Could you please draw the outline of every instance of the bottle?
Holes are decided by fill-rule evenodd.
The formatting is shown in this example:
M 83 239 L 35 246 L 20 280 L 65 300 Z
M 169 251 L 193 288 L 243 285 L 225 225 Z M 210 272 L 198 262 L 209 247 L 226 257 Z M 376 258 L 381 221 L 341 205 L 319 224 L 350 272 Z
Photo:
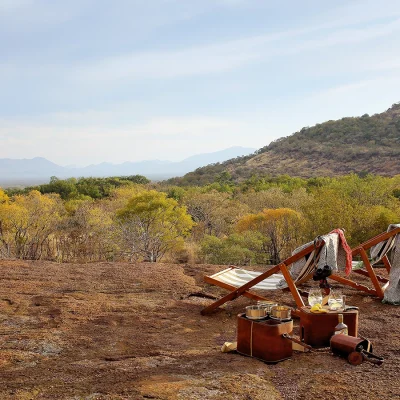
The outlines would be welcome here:
M 334 331 L 334 335 L 341 334 L 348 335 L 348 327 L 347 325 L 343 323 L 343 314 L 338 314 L 338 322 L 339 320 L 338 326 L 337 324 Z

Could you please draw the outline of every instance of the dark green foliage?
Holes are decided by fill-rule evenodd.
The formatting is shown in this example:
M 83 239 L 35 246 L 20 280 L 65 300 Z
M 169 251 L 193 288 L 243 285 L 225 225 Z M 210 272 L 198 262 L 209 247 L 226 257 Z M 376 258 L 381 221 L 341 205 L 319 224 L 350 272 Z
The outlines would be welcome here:
M 95 199 L 101 199 L 107 197 L 111 194 L 112 190 L 118 187 L 136 184 L 146 184 L 150 182 L 146 177 L 139 175 L 134 175 L 132 176 L 97 178 L 92 177 L 84 178 L 85 177 L 79 178 L 59 179 L 55 176 L 51 177 L 49 183 L 33 187 L 29 187 L 17 192 L 21 194 L 25 194 L 32 190 L 37 190 L 43 194 L 54 193 L 59 194 L 62 199 L 65 200 L 78 199 L 88 197 Z M 17 194 L 15 191 L 11 194 Z

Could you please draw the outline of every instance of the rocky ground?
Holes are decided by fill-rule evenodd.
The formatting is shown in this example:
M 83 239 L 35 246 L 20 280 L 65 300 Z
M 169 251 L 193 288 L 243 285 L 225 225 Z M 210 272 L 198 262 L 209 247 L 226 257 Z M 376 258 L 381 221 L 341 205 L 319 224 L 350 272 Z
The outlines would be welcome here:
M 222 269 L 218 266 L 196 265 L 103 263 L 81 264 L 60 264 L 44 262 L 0 261 L 0 399 L 263 399 L 400 399 L 400 308 L 383 304 L 377 299 L 350 289 L 344 290 L 348 303 L 360 307 L 359 332 L 372 341 L 375 353 L 385 357 L 385 365 L 378 367 L 366 362 L 358 366 L 353 366 L 324 349 L 308 353 L 295 352 L 290 360 L 271 365 L 236 353 L 221 353 L 220 349 L 223 342 L 236 340 L 236 317 L 251 301 L 243 298 L 236 300 L 210 316 L 200 316 L 200 310 L 212 301 L 199 295 L 207 293 L 219 296 L 224 290 L 203 284 L 203 275 Z M 278 302 L 293 305 L 290 294 L 279 291 L 270 297 Z M 299 322 L 295 319 L 295 333 Z

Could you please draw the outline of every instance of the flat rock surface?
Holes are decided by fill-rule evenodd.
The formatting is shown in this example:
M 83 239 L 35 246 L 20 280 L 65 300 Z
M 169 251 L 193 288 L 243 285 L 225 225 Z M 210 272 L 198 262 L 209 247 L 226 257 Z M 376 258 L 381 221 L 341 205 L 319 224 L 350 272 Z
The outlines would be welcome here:
M 244 298 L 237 299 L 211 315 L 201 317 L 200 310 L 213 301 L 201 294 L 223 295 L 225 290 L 203 283 L 203 276 L 225 268 L 212 265 L 139 264 L 117 263 L 63 264 L 45 262 L 0 261 L 0 399 L 247 399 L 400 399 L 400 307 L 385 305 L 375 298 L 350 288 L 342 290 L 347 296 L 347 303 L 360 307 L 359 333 L 372 341 L 375 353 L 385 358 L 384 366 L 378 367 L 366 362 L 354 367 L 325 348 L 309 353 L 294 352 L 292 359 L 276 364 L 269 364 L 234 353 L 220 353 L 223 342 L 236 340 L 236 317 L 251 301 Z M 275 290 L 269 298 L 281 304 L 295 305 L 290 294 Z M 298 333 L 298 320 L 295 320 L 294 334 Z

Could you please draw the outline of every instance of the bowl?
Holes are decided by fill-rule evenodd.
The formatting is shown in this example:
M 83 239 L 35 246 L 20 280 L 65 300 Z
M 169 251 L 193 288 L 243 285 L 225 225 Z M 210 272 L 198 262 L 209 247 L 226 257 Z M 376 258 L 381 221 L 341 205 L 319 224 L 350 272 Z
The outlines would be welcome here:
M 290 307 L 284 306 L 273 306 L 271 309 L 270 315 L 272 319 L 273 318 L 279 320 L 290 320 L 291 318 L 291 311 Z
M 258 305 L 252 305 L 246 307 L 246 317 L 250 319 L 262 319 L 268 317 L 267 309 L 265 307 Z

